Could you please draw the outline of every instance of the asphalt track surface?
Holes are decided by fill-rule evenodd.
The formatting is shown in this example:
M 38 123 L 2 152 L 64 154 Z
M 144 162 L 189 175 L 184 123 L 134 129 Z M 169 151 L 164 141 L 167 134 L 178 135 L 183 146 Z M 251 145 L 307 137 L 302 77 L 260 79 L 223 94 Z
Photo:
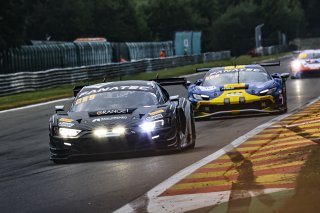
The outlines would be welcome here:
M 82 161 L 66 164 L 56 165 L 49 160 L 48 137 L 48 121 L 54 110 L 56 103 L 22 110 L 0 113 L 0 212 L 110 212 L 119 208 L 138 197 L 182 169 L 218 150 L 254 128 L 276 117 L 276 115 L 214 120 L 197 122 L 196 126 L 197 136 L 196 148 L 182 153 L 166 153 L 136 154 L 128 156 L 118 155 L 103 159 L 86 159 Z M 288 102 L 289 112 L 305 104 L 320 95 L 320 78 L 288 80 L 287 85 Z M 288 72 L 290 59 L 285 59 L 280 67 L 267 68 L 271 73 L 278 72 Z M 186 91 L 181 87 L 170 87 L 169 91 L 171 95 L 177 94 L 185 95 Z M 194 81 L 200 76 L 192 76 L 189 80 Z M 71 101 L 58 103 L 68 105 Z

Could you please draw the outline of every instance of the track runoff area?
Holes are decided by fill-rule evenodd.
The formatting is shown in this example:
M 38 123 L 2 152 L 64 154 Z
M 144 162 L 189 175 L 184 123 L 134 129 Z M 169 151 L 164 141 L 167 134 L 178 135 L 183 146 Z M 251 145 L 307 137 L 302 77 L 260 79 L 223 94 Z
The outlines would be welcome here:
M 116 212 L 186 212 L 190 211 L 199 212 L 278 212 L 283 206 L 284 202 L 293 196 L 299 174 L 308 160 L 312 147 L 317 146 L 320 138 L 320 96 L 307 105 L 288 114 L 277 117 L 242 136 L 220 150 L 192 165 L 179 172 L 154 188 L 141 197 L 117 210 Z

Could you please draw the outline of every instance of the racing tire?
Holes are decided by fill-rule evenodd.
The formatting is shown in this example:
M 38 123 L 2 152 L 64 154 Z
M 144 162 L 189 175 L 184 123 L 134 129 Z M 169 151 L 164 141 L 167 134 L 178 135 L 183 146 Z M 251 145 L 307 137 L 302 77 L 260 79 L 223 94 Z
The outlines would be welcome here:
M 287 107 L 283 107 L 285 108 L 281 109 L 281 112 L 278 114 L 282 114 L 287 113 L 288 109 Z
M 287 102 L 287 98 L 285 94 L 284 98 L 284 102 L 282 106 L 280 107 L 279 108 L 280 111 L 277 113 L 275 114 L 283 114 L 287 112 L 288 111 Z
M 191 136 L 189 133 L 189 137 L 192 137 L 190 138 L 189 139 L 189 143 L 190 141 L 191 139 L 191 143 L 188 148 L 190 149 L 194 149 L 195 148 L 196 138 L 195 122 L 194 113 L 192 109 L 190 114 L 191 126 Z
M 285 86 L 284 84 L 285 91 L 283 97 L 284 100 L 283 101 L 282 107 L 281 105 L 279 108 L 280 111 L 275 114 L 283 114 L 287 112 L 288 111 L 287 102 L 287 95 Z
M 182 126 L 180 122 L 178 126 L 177 137 L 177 150 L 180 152 L 186 149 L 193 149 L 195 146 L 196 136 L 195 125 L 195 121 L 194 114 L 192 106 L 190 106 L 190 115 L 189 120 L 186 121 L 187 123 L 183 125 Z M 182 132 L 181 128 L 185 128 L 184 134 L 183 132 Z
M 177 139 L 177 151 L 180 152 L 181 152 L 188 148 L 191 145 L 188 145 L 190 142 L 191 137 L 188 135 L 190 135 L 190 131 L 187 124 L 186 126 L 185 124 L 185 132 L 184 134 L 181 130 L 181 125 L 177 125 L 180 127 L 178 127 L 177 136 L 176 135 Z
M 190 118 L 190 124 L 188 125 L 186 125 L 186 130 L 184 135 L 181 131 L 179 131 L 177 136 L 178 144 L 178 151 L 181 152 L 187 149 L 193 149 L 195 148 L 196 138 L 195 125 L 194 118 L 194 117 L 193 114 Z
M 288 111 L 287 100 L 287 90 L 285 82 L 283 85 L 284 89 L 284 98 L 283 96 L 284 100 L 282 113 L 286 113 Z
M 296 73 L 295 75 L 291 75 L 291 79 L 300 79 L 301 77 L 301 73 Z
M 67 162 L 66 160 L 62 159 L 52 159 L 52 161 L 56 164 L 63 164 Z
M 181 152 L 187 148 L 188 140 L 188 136 L 186 136 L 190 133 L 189 132 L 187 127 L 186 134 L 183 134 L 181 130 L 179 128 L 179 131 L 177 133 L 177 139 L 178 143 L 176 144 L 178 144 L 177 148 L 178 152 Z

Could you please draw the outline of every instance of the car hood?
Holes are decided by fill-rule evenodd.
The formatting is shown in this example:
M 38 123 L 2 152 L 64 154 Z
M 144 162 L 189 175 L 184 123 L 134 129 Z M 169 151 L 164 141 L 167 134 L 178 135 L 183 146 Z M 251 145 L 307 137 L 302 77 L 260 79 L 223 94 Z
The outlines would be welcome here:
M 146 107 L 142 107 L 131 109 L 108 109 L 99 111 L 91 112 L 85 112 L 87 111 L 79 112 L 69 112 L 65 115 L 59 115 L 57 119 L 58 126 L 61 127 L 74 128 L 82 130 L 90 130 L 94 128 L 101 127 L 119 126 L 132 127 L 138 126 L 140 124 L 147 121 L 157 120 L 166 117 L 170 117 L 170 111 L 167 106 L 150 106 Z
M 210 86 L 206 86 L 208 87 L 202 86 L 195 86 L 197 85 L 190 86 L 189 90 L 189 94 L 199 94 L 209 96 L 211 99 L 220 95 L 225 91 L 230 90 L 238 90 L 240 89 L 245 90 L 251 94 L 258 94 L 263 90 L 270 88 L 271 88 L 277 85 L 275 81 L 271 80 L 266 82 L 250 83 L 229 84 Z

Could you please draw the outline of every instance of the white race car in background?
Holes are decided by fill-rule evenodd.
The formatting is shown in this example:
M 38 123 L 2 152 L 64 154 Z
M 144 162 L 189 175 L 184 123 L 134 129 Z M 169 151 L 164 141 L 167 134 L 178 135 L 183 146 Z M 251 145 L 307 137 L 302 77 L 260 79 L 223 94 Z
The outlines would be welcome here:
M 319 75 L 320 73 L 320 50 L 305 50 L 301 52 L 300 52 L 298 56 L 295 60 L 291 62 L 291 71 L 292 73 L 291 78 L 296 79 L 296 78 L 300 78 L 303 76 L 310 76 Z

